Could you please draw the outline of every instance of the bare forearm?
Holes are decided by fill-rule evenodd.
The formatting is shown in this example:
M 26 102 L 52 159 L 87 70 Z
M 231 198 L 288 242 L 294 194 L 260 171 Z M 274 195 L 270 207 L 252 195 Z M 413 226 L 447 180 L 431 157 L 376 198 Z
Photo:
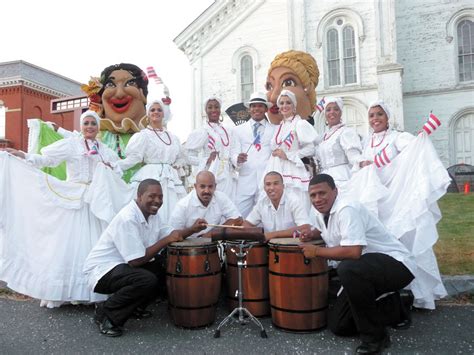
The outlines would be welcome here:
M 356 259 L 360 259 L 362 247 L 358 246 L 338 246 L 336 247 L 331 247 L 327 248 L 321 247 L 317 247 L 315 256 L 333 260 Z
M 133 267 L 138 267 L 143 265 L 150 261 L 157 253 L 169 244 L 175 240 L 171 236 L 161 239 L 154 244 L 147 248 L 144 256 L 140 258 L 135 259 L 129 262 L 129 264 Z

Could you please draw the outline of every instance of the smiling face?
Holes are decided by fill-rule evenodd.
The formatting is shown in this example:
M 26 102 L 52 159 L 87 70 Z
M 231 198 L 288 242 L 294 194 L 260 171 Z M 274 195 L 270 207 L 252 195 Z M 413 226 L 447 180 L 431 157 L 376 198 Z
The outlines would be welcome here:
M 284 189 L 284 184 L 282 179 L 279 174 L 270 174 L 265 176 L 264 181 L 264 190 L 272 203 L 277 206 L 280 202 Z
M 206 105 L 206 108 L 205 108 L 208 119 L 209 122 L 218 123 L 220 118 L 221 110 L 219 102 L 216 100 L 209 100 Z
M 93 140 L 96 138 L 98 131 L 98 126 L 97 122 L 95 118 L 91 116 L 88 116 L 83 119 L 81 126 L 81 131 L 84 138 L 87 139 Z
M 341 120 L 342 112 L 339 107 L 336 103 L 328 103 L 325 109 L 325 113 L 326 121 L 328 122 L 328 126 L 331 127 L 341 123 Z
M 160 104 L 156 103 L 150 107 L 150 108 L 148 112 L 149 121 L 151 126 L 156 129 L 162 129 L 163 125 L 163 121 L 164 113 L 162 108 Z
M 158 184 L 152 184 L 154 185 L 149 185 L 146 189 L 142 194 L 137 196 L 137 204 L 140 209 L 147 220 L 149 215 L 156 215 L 159 209 L 163 203 L 163 194 L 161 186 Z
M 308 190 L 310 199 L 313 206 L 315 207 L 317 211 L 325 215 L 329 213 L 332 207 L 337 196 L 337 188 L 332 189 L 327 182 L 322 182 L 314 185 L 310 185 Z
M 376 106 L 369 109 L 368 117 L 369 119 L 369 124 L 375 133 L 383 132 L 384 131 L 388 129 L 388 118 L 384 110 L 379 106 Z
M 285 95 L 283 95 L 278 102 L 278 104 L 279 110 L 283 117 L 286 118 L 292 117 L 295 113 L 295 108 L 293 103 L 289 97 Z
M 279 123 L 282 119 L 282 114 L 278 111 L 277 100 L 281 90 L 286 89 L 294 93 L 298 104 L 296 112 L 303 118 L 305 119 L 310 116 L 313 111 L 311 105 L 310 100 L 306 92 L 303 84 L 297 75 L 292 69 L 285 67 L 277 67 L 272 70 L 267 78 L 266 88 L 267 90 L 267 100 L 274 105 L 269 111 L 268 117 L 272 123 Z
M 141 88 L 139 88 L 135 78 L 132 74 L 125 70 L 120 69 L 112 72 L 104 84 L 104 90 L 102 94 L 102 100 L 105 117 L 110 119 L 120 125 L 122 119 L 127 117 L 138 123 L 141 118 L 145 115 L 145 110 L 146 98 Z
M 265 114 L 266 113 L 268 109 L 266 105 L 262 103 L 252 103 L 251 105 L 250 103 L 249 111 L 250 115 L 254 120 L 258 122 L 262 120 L 266 117 Z

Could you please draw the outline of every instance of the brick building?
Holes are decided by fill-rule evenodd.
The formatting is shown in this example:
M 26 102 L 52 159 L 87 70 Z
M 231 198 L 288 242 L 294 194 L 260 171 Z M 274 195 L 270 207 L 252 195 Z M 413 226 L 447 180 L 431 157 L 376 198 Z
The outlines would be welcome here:
M 8 146 L 26 151 L 28 146 L 28 134 L 27 119 L 34 118 L 39 118 L 45 121 L 52 121 L 69 130 L 76 129 L 81 111 L 80 107 L 87 103 L 80 89 L 80 83 L 50 71 L 20 60 L 0 63 L 0 147 Z

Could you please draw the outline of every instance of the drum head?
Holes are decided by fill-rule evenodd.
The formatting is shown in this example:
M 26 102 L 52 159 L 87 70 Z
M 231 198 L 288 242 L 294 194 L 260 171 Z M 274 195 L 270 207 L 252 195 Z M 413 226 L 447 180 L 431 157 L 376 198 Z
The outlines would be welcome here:
M 264 242 L 255 241 L 245 240 L 225 240 L 227 241 L 222 241 L 226 244 L 234 246 L 237 245 L 241 244 L 242 242 L 247 245 L 251 245 L 253 246 L 257 245 L 264 244 Z
M 302 242 L 297 238 L 274 238 L 276 239 L 271 239 L 268 243 L 269 245 L 282 246 L 298 246 L 304 244 L 311 244 L 315 245 L 324 244 L 324 240 L 314 240 L 307 242 Z
M 169 245 L 169 247 L 174 247 L 178 248 L 187 247 L 199 247 L 212 246 L 217 245 L 217 243 L 212 241 L 211 238 L 204 238 L 199 237 L 195 238 L 188 238 L 181 242 L 174 242 Z

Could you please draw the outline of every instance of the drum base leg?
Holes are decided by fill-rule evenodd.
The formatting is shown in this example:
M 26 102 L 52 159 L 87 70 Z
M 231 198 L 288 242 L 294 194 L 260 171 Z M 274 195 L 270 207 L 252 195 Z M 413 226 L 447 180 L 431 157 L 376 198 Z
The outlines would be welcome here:
M 238 246 L 240 251 L 234 253 L 238 259 L 237 263 L 238 269 L 238 296 L 239 306 L 234 309 L 219 325 L 216 330 L 214 334 L 214 338 L 220 338 L 220 329 L 228 322 L 233 319 L 233 316 L 238 312 L 238 318 L 236 321 L 242 325 L 243 325 L 251 321 L 259 327 L 261 331 L 260 333 L 262 338 L 267 338 L 267 335 L 263 326 L 259 320 L 254 316 L 245 308 L 243 306 L 242 278 L 242 270 L 244 266 L 243 261 L 248 251 L 244 253 L 244 249 L 248 247 L 250 251 L 251 245 L 246 245 L 243 240 Z M 244 314 L 248 316 L 248 320 L 244 318 Z

